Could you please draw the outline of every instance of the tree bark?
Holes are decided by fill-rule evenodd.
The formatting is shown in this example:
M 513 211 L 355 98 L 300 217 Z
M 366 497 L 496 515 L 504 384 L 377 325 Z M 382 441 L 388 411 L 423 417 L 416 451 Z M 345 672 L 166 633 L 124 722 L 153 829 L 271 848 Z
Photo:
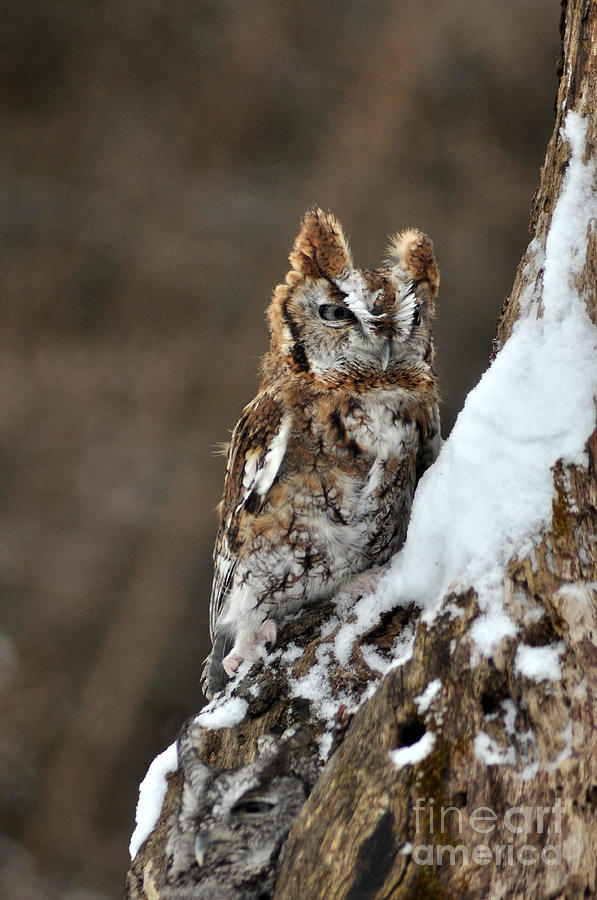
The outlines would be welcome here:
M 291 831 L 274 895 L 277 900 L 341 900 L 449 897 L 491 898 L 512 897 L 577 898 L 596 894 L 597 822 L 597 512 L 597 430 L 587 442 L 588 466 L 556 464 L 553 470 L 553 512 L 550 527 L 536 538 L 533 554 L 514 553 L 507 566 L 502 603 L 517 632 L 499 642 L 490 655 L 478 656 L 470 629 L 481 613 L 475 587 L 445 598 L 442 612 L 429 623 L 411 606 L 386 613 L 379 625 L 355 641 L 349 666 L 331 665 L 329 676 L 332 695 L 359 702 L 376 679 L 379 687 L 349 721 L 339 700 L 330 757 Z M 533 240 L 521 262 L 498 326 L 495 354 L 507 343 L 530 295 L 541 305 L 543 277 L 541 262 L 569 160 L 570 146 L 561 130 L 571 109 L 587 122 L 584 162 L 594 164 L 597 157 L 597 5 L 588 0 L 569 0 L 561 14 L 562 52 L 555 124 L 533 203 L 531 225 Z M 327 725 L 291 688 L 291 680 L 305 675 L 336 632 L 324 633 L 334 605 L 329 603 L 306 613 L 280 633 L 281 647 L 295 644 L 302 652 L 294 662 L 269 665 L 238 683 L 233 692 L 247 701 L 248 713 L 235 727 L 206 730 L 201 756 L 218 769 L 244 765 L 254 757 L 258 736 L 299 723 L 308 725 L 315 736 L 325 734 Z M 171 775 L 161 818 L 134 861 L 129 874 L 129 896 L 160 896 L 158 873 L 164 869 L 165 821 L 180 800 L 180 780 Z M 514 661 L 521 647 L 558 647 L 561 678 L 540 681 L 523 674 Z M 380 655 L 388 655 L 395 638 L 409 626 L 415 630 L 412 658 L 381 678 L 369 665 L 362 644 L 374 645 Z M 588 229 L 586 261 L 575 286 L 593 324 L 597 324 L 597 239 L 595 223 Z M 398 767 L 389 754 L 414 746 L 430 731 L 435 738 L 429 753 Z M 426 707 L 420 698 L 432 683 L 439 686 Z M 478 753 L 480 734 L 486 751 Z

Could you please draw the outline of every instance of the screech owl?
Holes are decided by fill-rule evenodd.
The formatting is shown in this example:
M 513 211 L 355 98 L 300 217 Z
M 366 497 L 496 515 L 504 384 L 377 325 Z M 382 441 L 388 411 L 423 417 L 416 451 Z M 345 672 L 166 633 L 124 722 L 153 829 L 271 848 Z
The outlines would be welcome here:
M 203 686 L 208 697 L 221 688 L 244 659 L 254 661 L 267 643 L 274 644 L 279 621 L 305 604 L 334 594 L 351 576 L 385 562 L 404 542 L 416 480 L 436 458 L 440 443 L 438 397 L 433 362 L 432 324 L 439 277 L 430 240 L 418 230 L 409 229 L 392 237 L 383 267 L 356 268 L 339 222 L 331 214 L 316 209 L 306 212 L 289 258 L 291 265 L 283 284 L 276 287 L 269 309 L 270 347 L 263 361 L 260 391 L 244 411 L 234 431 L 229 448 L 223 498 L 219 508 L 219 528 L 214 555 L 214 575 L 210 608 L 210 625 L 213 647 L 204 669 Z
M 281 852 L 290 829 L 317 778 L 317 769 L 307 751 L 310 736 L 305 729 L 290 729 L 277 739 L 268 735 L 259 739 L 257 757 L 251 764 L 235 770 L 216 770 L 201 761 L 201 727 L 191 721 L 183 730 L 178 742 L 178 756 L 183 785 L 181 802 L 175 815 L 171 817 L 165 851 L 166 862 L 164 883 L 159 886 L 159 896 L 179 900 L 188 897 L 211 900 L 254 900 L 271 895 L 281 860 Z

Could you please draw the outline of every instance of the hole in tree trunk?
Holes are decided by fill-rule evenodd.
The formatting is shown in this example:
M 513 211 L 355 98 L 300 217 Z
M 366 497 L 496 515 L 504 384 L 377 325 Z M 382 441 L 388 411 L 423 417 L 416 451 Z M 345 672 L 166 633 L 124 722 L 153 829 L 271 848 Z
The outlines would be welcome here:
M 426 732 L 426 728 L 422 720 L 415 716 L 398 726 L 398 732 L 396 748 L 410 746 L 418 742 Z

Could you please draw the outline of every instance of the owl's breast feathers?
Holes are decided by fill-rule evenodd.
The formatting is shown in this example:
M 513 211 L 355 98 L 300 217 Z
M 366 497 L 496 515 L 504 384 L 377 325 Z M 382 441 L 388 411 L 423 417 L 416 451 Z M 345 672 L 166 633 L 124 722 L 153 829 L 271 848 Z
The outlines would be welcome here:
M 394 519 L 405 519 L 404 512 L 391 509 L 403 491 L 408 509 L 416 477 L 417 455 L 435 426 L 436 398 L 433 376 L 424 368 L 412 368 L 381 388 L 362 391 L 323 389 L 303 379 L 275 381 L 247 406 L 233 434 L 228 459 L 224 494 L 220 507 L 219 533 L 214 555 L 215 571 L 211 608 L 212 629 L 225 603 L 239 561 L 250 568 L 252 553 L 259 557 L 259 569 L 269 549 L 273 554 L 282 542 L 307 565 L 326 557 L 328 548 L 320 545 L 344 539 L 334 536 L 346 531 L 348 544 L 355 540 L 355 523 L 367 519 L 370 525 L 364 530 L 371 555 L 395 548 L 394 536 L 403 541 L 403 528 L 398 536 Z M 371 519 L 384 519 L 381 538 L 371 526 Z

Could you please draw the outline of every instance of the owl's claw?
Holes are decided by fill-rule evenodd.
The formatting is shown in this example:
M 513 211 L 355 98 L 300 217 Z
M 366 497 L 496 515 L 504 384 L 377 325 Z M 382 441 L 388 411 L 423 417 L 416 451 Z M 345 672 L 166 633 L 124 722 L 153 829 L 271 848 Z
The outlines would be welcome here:
M 374 566 L 356 575 L 350 580 L 346 586 L 350 595 L 353 600 L 357 600 L 361 598 L 365 595 L 373 593 L 377 587 L 382 576 L 389 565 L 385 564 L 380 566 Z
M 242 662 L 247 661 L 252 663 L 256 662 L 260 655 L 258 651 L 267 643 L 271 645 L 275 644 L 277 637 L 277 627 L 275 621 L 271 619 L 266 619 L 256 633 L 237 642 L 229 654 L 223 659 L 222 664 L 225 671 L 230 678 L 236 673 Z
M 271 619 L 266 619 L 261 626 L 258 635 L 262 637 L 266 642 L 273 646 L 275 645 L 277 638 L 277 626 L 275 621 Z
M 223 659 L 222 664 L 227 676 L 232 677 L 236 673 L 242 662 L 247 661 L 253 663 L 257 661 L 258 657 L 249 645 L 245 644 L 236 647 Z

